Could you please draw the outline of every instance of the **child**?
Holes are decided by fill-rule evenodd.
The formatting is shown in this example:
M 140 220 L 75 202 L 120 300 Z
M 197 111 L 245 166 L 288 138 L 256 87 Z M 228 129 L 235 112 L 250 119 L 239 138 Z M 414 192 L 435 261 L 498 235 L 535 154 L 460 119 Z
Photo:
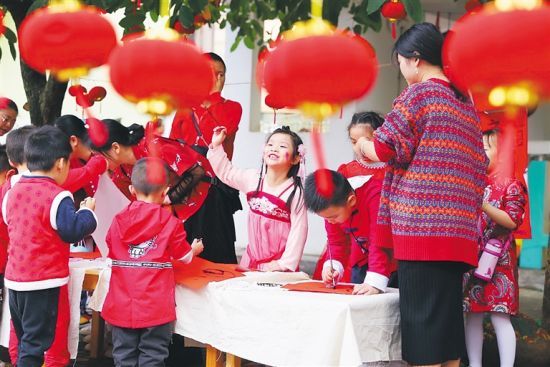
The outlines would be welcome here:
M 518 309 L 519 291 L 516 266 L 517 262 L 515 244 L 513 232 L 521 224 L 527 199 L 527 193 L 525 188 L 517 179 L 507 179 L 499 178 L 497 160 L 498 138 L 498 130 L 484 131 L 483 138 L 484 147 L 489 159 L 489 184 L 485 189 L 480 225 L 483 244 L 485 246 L 490 239 L 497 239 L 507 247 L 499 258 L 490 281 L 479 280 L 472 271 L 465 274 L 465 286 L 463 307 L 466 314 L 465 318 L 466 346 L 471 367 L 482 367 L 483 329 L 483 318 L 485 312 L 489 312 L 497 339 L 501 367 L 514 366 L 516 342 L 516 336 L 510 320 L 510 315 L 517 315 Z
M 369 185 L 379 191 L 383 181 L 385 172 L 386 164 L 382 162 L 367 162 L 363 160 L 362 156 L 357 143 L 362 137 L 372 141 L 374 131 L 383 124 L 383 117 L 374 112 L 359 112 L 354 114 L 350 123 L 347 128 L 349 137 L 351 142 L 355 157 L 353 161 L 341 165 L 337 171 L 343 175 L 348 181 L 354 190 L 362 186 L 371 182 Z M 363 283 L 368 265 L 368 256 L 364 250 L 357 246 L 351 246 L 350 250 L 343 253 L 341 258 L 345 271 L 342 277 L 342 281 L 350 281 L 358 284 Z M 318 261 L 313 277 L 315 279 L 321 279 L 323 266 L 328 258 L 328 254 L 325 248 Z
M 297 271 L 303 253 L 307 232 L 307 213 L 303 203 L 302 188 L 302 180 L 299 174 L 300 167 L 304 162 L 304 149 L 301 138 L 287 127 L 277 129 L 269 135 L 264 149 L 261 170 L 242 170 L 234 167 L 229 160 L 222 145 L 226 136 L 226 128 L 217 128 L 214 132 L 210 149 L 207 156 L 217 177 L 230 186 L 246 193 L 250 210 L 248 220 L 248 237 L 249 243 L 239 265 L 246 268 L 265 271 Z
M 6 145 L 0 145 L 0 186 L 4 184 L 15 172 L 15 169 L 10 165 L 6 149 Z
M 108 161 L 101 155 L 93 155 L 89 144 L 89 140 L 87 130 L 83 121 L 74 115 L 63 115 L 56 119 L 54 123 L 57 127 L 67 135 L 72 149 L 70 160 L 70 173 L 68 178 L 63 187 L 72 192 L 75 196 L 75 203 L 78 205 L 81 200 L 87 196 L 94 196 L 100 175 L 107 171 Z
M 54 339 L 62 332 L 66 334 L 68 330 L 69 312 L 67 284 L 69 276 L 69 243 L 77 241 L 95 230 L 97 223 L 93 209 L 95 205 L 94 199 L 88 198 L 81 204 L 81 209 L 76 212 L 71 194 L 60 187 L 68 176 L 69 168 L 68 158 L 71 152 L 71 147 L 64 134 L 56 127 L 46 126 L 36 130 L 29 136 L 25 145 L 25 161 L 30 172 L 22 177 L 5 195 L 2 202 L 2 216 L 7 225 L 10 240 L 9 254 L 4 283 L 9 290 L 9 304 L 14 328 L 19 341 L 17 366 L 41 366 L 44 360 L 44 352 L 50 348 Z
M 110 250 L 109 255 L 112 260 L 112 272 L 109 289 L 102 312 L 103 318 L 113 326 L 113 358 L 117 366 L 164 366 L 164 360 L 168 355 L 168 348 L 172 333 L 172 322 L 176 319 L 175 310 L 175 283 L 171 260 L 176 259 L 188 263 L 203 250 L 203 246 L 201 240 L 195 240 L 190 247 L 186 239 L 186 234 L 180 221 L 162 207 L 168 188 L 168 169 L 165 162 L 157 158 L 142 158 L 134 165 L 132 170 L 130 190 L 137 199 L 115 216 L 106 238 Z M 151 176 L 149 172 L 156 172 L 156 176 Z
M 363 255 L 367 257 L 366 275 L 362 281 L 354 287 L 354 294 L 376 294 L 385 291 L 389 281 L 390 273 L 395 271 L 395 264 L 391 255 L 391 243 L 385 243 L 383 238 L 379 238 L 376 221 L 381 187 L 381 183 L 372 181 L 362 186 L 354 191 L 345 177 L 340 173 L 329 170 L 325 170 L 332 181 L 334 189 L 332 195 L 326 199 L 318 190 L 318 171 L 308 175 L 305 182 L 304 197 L 307 208 L 325 219 L 325 227 L 327 232 L 329 251 L 333 258 L 326 261 L 323 267 L 322 277 L 324 282 L 330 284 L 335 284 L 343 274 L 342 255 L 349 247 L 351 242 L 363 251 Z M 358 273 L 363 269 L 354 267 L 354 278 L 359 278 Z

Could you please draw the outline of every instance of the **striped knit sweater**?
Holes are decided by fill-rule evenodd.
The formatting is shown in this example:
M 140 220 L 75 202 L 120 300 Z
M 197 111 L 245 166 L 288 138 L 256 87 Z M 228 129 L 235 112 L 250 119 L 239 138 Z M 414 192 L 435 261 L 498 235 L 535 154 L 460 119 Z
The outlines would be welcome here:
M 385 177 L 380 205 L 378 221 L 384 226 L 392 240 L 396 259 L 420 261 L 458 261 L 477 266 L 477 243 L 479 236 L 477 221 L 481 210 L 482 198 L 486 180 L 487 159 L 484 152 L 479 121 L 473 106 L 458 99 L 448 83 L 438 79 L 431 79 L 425 82 L 413 84 L 404 90 L 396 100 L 382 127 L 376 130 L 374 140 L 376 153 L 381 160 L 389 162 L 389 170 Z

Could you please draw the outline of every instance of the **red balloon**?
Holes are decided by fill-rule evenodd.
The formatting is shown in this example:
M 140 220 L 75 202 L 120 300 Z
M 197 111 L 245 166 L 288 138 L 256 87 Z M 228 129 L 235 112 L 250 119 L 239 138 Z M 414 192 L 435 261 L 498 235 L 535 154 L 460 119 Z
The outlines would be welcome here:
M 117 92 L 130 101 L 136 102 L 153 98 L 168 99 L 178 108 L 192 107 L 198 105 L 209 95 L 214 83 L 214 75 L 210 60 L 196 47 L 184 40 L 174 41 L 157 40 L 140 38 L 126 43 L 113 51 L 109 59 L 111 83 Z
M 443 49 L 443 60 L 445 72 L 455 86 L 464 93 L 471 93 L 476 98 L 483 97 L 485 105 L 487 94 L 496 86 L 507 86 L 525 82 L 529 83 L 541 97 L 550 98 L 550 43 L 546 41 L 550 38 L 550 7 L 544 6 L 537 9 L 529 11 L 523 10 L 499 12 L 486 7 L 480 12 L 466 15 L 457 22 L 446 38 Z M 487 105 L 478 108 L 486 109 Z
M 81 85 L 74 85 L 68 88 L 68 90 L 69 94 L 74 97 L 78 96 L 78 95 L 86 93 L 87 91 L 85 87 Z
M 263 73 L 263 85 L 268 92 L 278 103 L 290 107 L 295 107 L 305 102 L 343 104 L 363 96 L 372 88 L 376 79 L 377 71 L 377 60 L 373 49 L 367 41 L 361 41 L 344 33 L 336 33 L 329 36 L 315 36 L 280 42 L 277 48 L 266 58 Z
M 88 95 L 91 101 L 95 101 L 97 102 L 101 101 L 106 97 L 106 93 L 107 93 L 105 88 L 100 86 L 95 86 L 97 87 L 93 87 L 89 92 Z
M 116 45 L 116 34 L 110 23 L 101 15 L 97 8 L 87 6 L 78 11 L 70 12 L 56 12 L 46 8 L 37 10 L 25 18 L 19 30 L 19 46 L 22 59 L 32 68 L 42 73 L 49 69 L 54 72 L 81 67 L 90 68 L 100 66 L 106 62 L 111 51 Z

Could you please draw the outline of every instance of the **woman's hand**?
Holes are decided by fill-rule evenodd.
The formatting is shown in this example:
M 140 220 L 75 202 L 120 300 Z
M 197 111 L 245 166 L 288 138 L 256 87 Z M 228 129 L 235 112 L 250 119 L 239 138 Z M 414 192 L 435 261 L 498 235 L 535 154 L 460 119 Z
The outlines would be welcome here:
M 204 246 L 202 240 L 203 239 L 194 239 L 193 243 L 191 245 L 193 256 L 196 256 L 200 254 L 204 250 Z
M 227 135 L 227 131 L 225 127 L 219 126 L 215 128 L 214 127 L 212 140 L 211 145 L 212 149 L 217 147 L 221 145 L 225 140 Z

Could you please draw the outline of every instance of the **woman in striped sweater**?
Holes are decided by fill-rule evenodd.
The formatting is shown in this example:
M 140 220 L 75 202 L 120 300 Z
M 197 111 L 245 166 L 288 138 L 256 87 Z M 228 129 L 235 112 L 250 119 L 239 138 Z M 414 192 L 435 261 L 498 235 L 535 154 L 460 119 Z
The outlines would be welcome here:
M 394 52 L 402 74 L 409 85 L 396 99 L 382 127 L 376 130 L 373 141 L 361 140 L 361 151 L 367 160 L 388 162 L 389 169 L 385 177 L 381 198 L 378 221 L 385 229 L 393 244 L 395 258 L 399 260 L 400 303 L 403 359 L 412 365 L 430 365 L 459 366 L 461 356 L 465 355 L 465 349 L 462 307 L 462 275 L 469 268 L 477 264 L 477 242 L 479 237 L 477 222 L 481 207 L 487 166 L 479 123 L 474 107 L 452 88 L 442 69 L 441 52 L 443 37 L 433 24 L 424 23 L 413 26 L 399 38 L 394 47 Z

